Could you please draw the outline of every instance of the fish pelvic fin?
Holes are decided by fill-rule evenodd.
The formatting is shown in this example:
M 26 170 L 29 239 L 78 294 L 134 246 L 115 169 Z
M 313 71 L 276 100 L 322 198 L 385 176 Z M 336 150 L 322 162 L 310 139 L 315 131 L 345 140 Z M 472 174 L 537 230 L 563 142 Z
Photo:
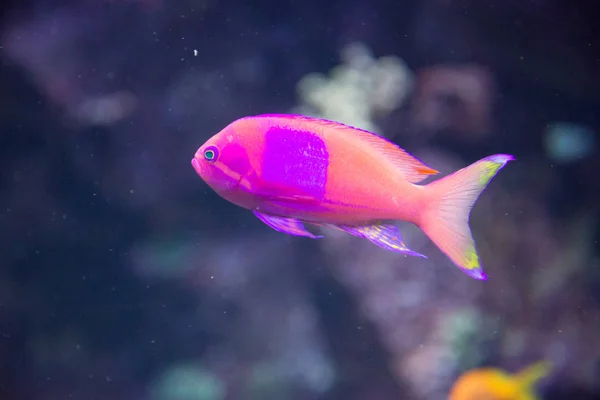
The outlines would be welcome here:
M 500 154 L 487 157 L 449 175 L 426 186 L 428 204 L 424 208 L 419 220 L 418 225 L 437 246 L 445 254 L 465 273 L 475 279 L 486 281 L 487 277 L 482 268 L 469 225 L 470 213 L 477 199 L 493 178 L 509 161 L 514 160 L 514 156 Z
M 266 225 L 279 232 L 285 233 L 289 235 L 309 237 L 309 238 L 316 239 L 323 238 L 323 236 L 315 235 L 306 230 L 302 222 L 296 219 L 276 216 L 262 213 L 254 211 L 255 216 Z
M 552 366 L 550 362 L 545 360 L 541 360 L 523 369 L 514 375 L 514 379 L 518 386 L 523 392 L 528 394 L 530 399 L 535 399 L 537 398 L 534 393 L 534 387 L 538 381 L 547 376 L 551 371 Z

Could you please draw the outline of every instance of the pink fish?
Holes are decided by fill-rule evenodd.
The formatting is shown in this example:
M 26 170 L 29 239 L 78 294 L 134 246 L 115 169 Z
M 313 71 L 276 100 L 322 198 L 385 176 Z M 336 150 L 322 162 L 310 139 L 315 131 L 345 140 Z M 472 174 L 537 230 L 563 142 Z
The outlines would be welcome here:
M 239 206 L 253 211 L 260 220 L 275 230 L 292 235 L 319 238 L 305 229 L 304 223 L 340 229 L 352 235 L 364 238 L 385 249 L 413 256 L 427 257 L 408 248 L 403 241 L 400 231 L 392 222 L 396 220 L 411 222 L 420 227 L 437 246 L 463 271 L 475 279 L 487 279 L 479 260 L 468 223 L 471 209 L 481 193 L 496 174 L 513 156 L 500 154 L 487 157 L 449 175 L 426 185 L 416 185 L 426 177 L 439 173 L 394 144 L 375 134 L 335 122 L 295 115 L 260 115 L 236 120 L 212 137 L 198 149 L 191 163 L 200 177 L 223 198 Z

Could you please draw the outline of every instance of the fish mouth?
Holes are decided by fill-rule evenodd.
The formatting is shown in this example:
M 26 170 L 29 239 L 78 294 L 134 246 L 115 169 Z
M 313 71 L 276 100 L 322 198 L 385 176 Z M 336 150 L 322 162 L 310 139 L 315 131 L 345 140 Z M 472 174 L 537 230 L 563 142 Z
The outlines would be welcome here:
M 196 157 L 192 158 L 191 163 L 194 169 L 197 173 L 198 175 L 202 176 L 201 173 L 201 168 L 200 164 L 196 158 L 194 158 Z

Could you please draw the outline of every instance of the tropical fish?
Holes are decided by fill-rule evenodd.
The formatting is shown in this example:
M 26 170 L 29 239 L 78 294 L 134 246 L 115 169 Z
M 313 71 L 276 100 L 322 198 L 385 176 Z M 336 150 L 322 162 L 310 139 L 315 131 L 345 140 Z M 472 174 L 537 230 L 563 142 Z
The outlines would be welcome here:
M 322 238 L 305 229 L 305 223 L 339 229 L 358 237 L 364 238 L 385 249 L 412 256 L 427 257 L 408 248 L 404 242 L 400 231 L 393 221 L 406 221 L 415 224 L 463 271 L 475 279 L 487 279 L 479 260 L 468 222 L 471 209 L 478 197 L 498 171 L 514 158 L 510 155 L 499 154 L 487 157 L 432 183 L 421 185 L 417 183 L 438 172 L 396 145 L 373 133 L 332 121 L 296 115 L 261 115 L 237 119 L 212 137 L 198 149 L 191 162 L 198 175 L 219 195 L 232 203 L 252 211 L 263 223 L 280 232 L 312 238 Z
M 527 367 L 521 371 L 515 374 L 510 374 L 500 369 L 492 368 L 481 368 L 468 371 L 459 377 L 451 389 L 448 400 L 537 400 L 534 390 L 534 386 L 537 382 L 548 374 L 550 370 L 550 363 L 546 361 L 539 361 Z

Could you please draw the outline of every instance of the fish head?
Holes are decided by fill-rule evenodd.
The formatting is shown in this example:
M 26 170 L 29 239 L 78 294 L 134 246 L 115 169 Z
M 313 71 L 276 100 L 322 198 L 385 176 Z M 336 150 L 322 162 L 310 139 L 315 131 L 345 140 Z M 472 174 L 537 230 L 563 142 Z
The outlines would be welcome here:
M 230 129 L 225 129 L 212 137 L 197 150 L 191 162 L 193 167 L 196 172 L 213 190 L 226 199 L 233 201 L 240 190 L 240 182 L 249 175 L 252 169 L 248 154 L 248 147 L 245 142 L 243 137 L 237 135 Z

